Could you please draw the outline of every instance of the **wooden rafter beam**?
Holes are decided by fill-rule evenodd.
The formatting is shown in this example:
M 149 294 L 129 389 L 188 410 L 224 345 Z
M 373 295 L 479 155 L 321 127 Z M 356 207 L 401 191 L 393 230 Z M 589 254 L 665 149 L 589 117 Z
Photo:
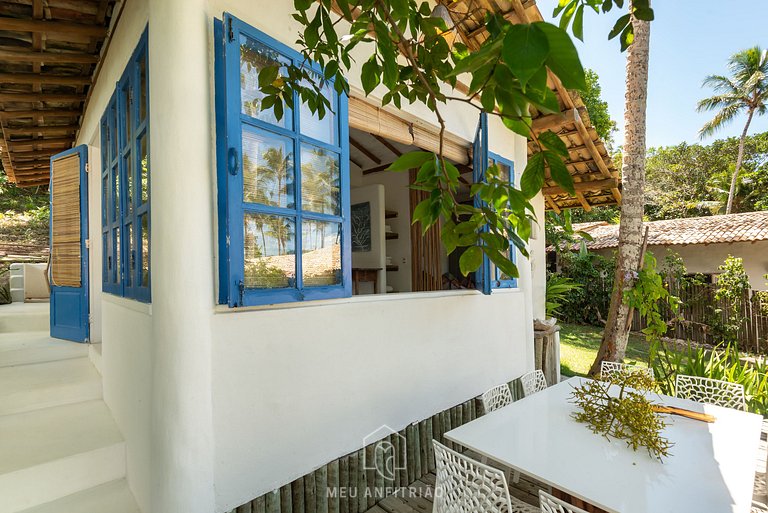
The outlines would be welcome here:
M 80 110 L 52 109 L 44 109 L 42 110 L 29 110 L 7 111 L 0 111 L 0 119 L 4 120 L 13 119 L 30 119 L 44 117 L 44 118 L 65 117 L 78 117 L 83 114 Z
M 546 201 L 550 208 L 558 214 L 560 214 L 561 210 L 555 201 L 549 196 L 545 196 Z
M 85 76 L 57 75 L 49 74 L 25 73 L 0 73 L 0 82 L 7 84 L 49 84 L 69 86 L 88 85 L 92 82 L 89 76 Z
M 607 178 L 612 177 L 609 169 L 603 160 L 592 139 L 587 129 L 577 111 L 574 111 L 575 117 L 575 124 L 584 143 L 587 147 L 601 173 Z M 611 192 L 617 202 L 621 204 L 621 194 L 618 187 L 613 187 Z
M 618 180 L 614 178 L 601 180 L 576 182 L 573 186 L 577 192 L 590 191 L 595 191 L 608 190 L 615 187 L 618 187 Z M 542 189 L 542 193 L 550 196 L 554 195 L 567 194 L 567 192 L 559 186 L 549 186 Z
M 40 93 L 9 93 L 5 92 L 0 94 L 0 103 L 17 102 L 46 102 L 79 103 L 85 100 L 85 95 L 81 94 Z
M 369 159 L 376 164 L 381 164 L 381 159 L 369 150 L 361 143 L 352 137 L 350 135 L 349 140 L 350 144 L 362 153 Z
M 0 30 L 7 31 L 24 32 L 43 33 L 70 34 L 82 36 L 101 38 L 105 37 L 108 33 L 107 27 L 96 25 L 89 25 L 65 22 L 24 19 L 20 19 L 4 17 L 0 19 Z
M 43 149 L 45 150 L 21 151 L 18 152 L 14 151 L 13 159 L 17 162 L 23 160 L 33 160 L 37 159 L 41 157 L 48 157 L 60 151 L 61 150 L 55 149 Z
M 43 51 L 21 50 L 13 50 L 4 48 L 0 48 L 0 62 L 19 63 L 59 64 L 60 63 L 83 64 L 92 64 L 98 62 L 99 58 L 98 55 L 83 53 L 70 53 Z
M 403 152 L 401 151 L 385 138 L 379 135 L 374 134 L 374 138 L 375 138 L 391 152 L 397 157 L 402 156 Z
M 372 168 L 366 169 L 363 170 L 363 175 L 366 175 L 375 173 L 385 171 L 388 169 L 391 164 L 392 163 L 389 163 L 381 165 Z
M 45 147 L 67 145 L 73 142 L 72 138 L 53 138 L 49 139 L 43 139 L 19 141 L 7 141 L 8 146 L 10 151 L 15 151 L 21 148 L 25 148 L 34 149 L 34 147 L 39 146 Z
M 65 133 L 75 132 L 79 129 L 79 125 L 68 125 L 64 126 L 34 126 L 13 128 L 5 127 L 4 130 L 7 136 L 16 135 L 36 134 L 45 135 Z
M 573 123 L 573 114 L 569 111 L 564 111 L 558 114 L 552 114 L 541 116 L 532 120 L 532 128 L 534 132 L 541 132 L 546 130 L 559 129 L 564 125 Z

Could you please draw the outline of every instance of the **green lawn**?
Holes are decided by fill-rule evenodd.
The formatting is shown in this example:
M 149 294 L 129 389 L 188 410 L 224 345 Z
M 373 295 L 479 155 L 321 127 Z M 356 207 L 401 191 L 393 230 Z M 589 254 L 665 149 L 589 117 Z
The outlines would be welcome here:
M 602 337 L 602 329 L 594 326 L 586 326 L 562 323 L 560 332 L 561 372 L 565 376 L 586 375 L 595 359 Z M 648 345 L 643 337 L 635 334 L 630 334 L 625 363 L 647 366 L 648 358 Z

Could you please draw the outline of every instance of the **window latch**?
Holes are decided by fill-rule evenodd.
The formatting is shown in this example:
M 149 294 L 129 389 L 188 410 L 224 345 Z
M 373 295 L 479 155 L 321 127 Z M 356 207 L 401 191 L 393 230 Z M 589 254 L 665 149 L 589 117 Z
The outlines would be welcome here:
M 239 302 L 238 306 L 243 306 L 244 300 L 244 283 L 241 279 L 238 283 L 239 298 Z
M 239 158 L 238 151 L 234 147 L 230 147 L 228 153 L 228 169 L 230 174 L 234 176 L 238 175 L 240 165 L 239 162 Z

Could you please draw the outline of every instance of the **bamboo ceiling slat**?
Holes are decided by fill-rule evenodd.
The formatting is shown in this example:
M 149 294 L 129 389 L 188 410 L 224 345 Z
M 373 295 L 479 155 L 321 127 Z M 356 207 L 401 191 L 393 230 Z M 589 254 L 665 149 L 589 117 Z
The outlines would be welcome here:
M 78 120 L 82 114 L 110 27 L 116 18 L 116 0 L 83 1 L 77 0 L 0 0 L 0 130 L 0 161 L 10 181 L 20 186 L 44 185 L 48 181 L 14 170 L 17 163 L 21 172 L 28 158 L 21 153 L 69 147 L 74 143 L 79 126 Z
M 52 236 L 51 245 L 51 268 L 52 284 L 57 286 L 72 287 L 81 287 L 81 237 L 80 202 L 80 154 L 74 154 L 52 161 L 52 191 L 51 232 Z

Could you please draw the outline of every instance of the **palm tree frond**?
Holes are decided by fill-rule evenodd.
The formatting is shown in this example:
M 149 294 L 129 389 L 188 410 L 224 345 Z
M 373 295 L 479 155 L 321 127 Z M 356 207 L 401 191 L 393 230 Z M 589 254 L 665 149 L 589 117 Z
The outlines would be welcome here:
M 709 87 L 718 92 L 738 94 L 743 93 L 739 86 L 728 77 L 721 75 L 709 75 L 702 81 L 702 87 Z
M 713 119 L 704 124 L 704 125 L 699 132 L 699 137 L 703 139 L 713 134 L 731 122 L 738 114 L 742 110 L 744 106 L 743 104 L 733 104 L 724 107 L 717 113 Z
M 733 105 L 743 105 L 745 100 L 742 96 L 729 95 L 718 95 L 700 100 L 697 104 L 697 111 L 701 112 L 724 108 Z

